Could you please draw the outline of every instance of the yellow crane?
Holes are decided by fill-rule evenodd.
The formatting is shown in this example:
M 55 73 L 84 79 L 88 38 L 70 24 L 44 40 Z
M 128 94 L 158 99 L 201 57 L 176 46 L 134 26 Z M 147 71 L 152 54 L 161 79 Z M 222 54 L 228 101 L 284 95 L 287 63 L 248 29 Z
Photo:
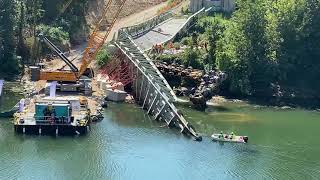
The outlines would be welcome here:
M 106 5 L 101 15 L 98 19 L 92 32 L 83 56 L 81 65 L 79 71 L 76 67 L 71 61 L 65 61 L 68 66 L 72 67 L 71 70 L 63 71 L 62 70 L 50 71 L 40 70 L 40 80 L 56 81 L 65 82 L 78 82 L 81 77 L 87 75 L 89 65 L 96 57 L 98 52 L 103 46 L 113 27 L 123 8 L 125 4 L 126 0 L 109 0 Z M 101 29 L 105 24 L 107 22 L 106 28 L 108 29 L 102 31 Z M 50 47 L 55 46 L 49 42 L 51 41 L 45 41 Z M 64 56 L 62 52 L 58 52 L 59 56 Z

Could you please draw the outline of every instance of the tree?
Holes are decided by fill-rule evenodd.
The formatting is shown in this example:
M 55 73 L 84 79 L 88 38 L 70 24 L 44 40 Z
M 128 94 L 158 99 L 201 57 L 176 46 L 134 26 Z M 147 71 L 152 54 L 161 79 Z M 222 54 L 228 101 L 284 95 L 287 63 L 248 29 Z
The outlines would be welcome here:
M 20 0 L 22 1 L 18 2 L 19 13 L 18 14 L 19 18 L 17 18 L 18 23 L 17 30 L 17 55 L 22 57 L 22 62 L 23 64 L 28 63 L 29 57 L 29 52 L 28 48 L 25 43 L 24 36 L 24 32 L 26 24 L 25 18 L 26 14 L 25 9 L 25 5 L 24 1 Z
M 0 23 L 2 26 L 1 37 L 2 35 L 1 42 L 2 52 L 0 58 L 0 66 L 1 72 L 8 73 L 17 73 L 19 70 L 19 63 L 16 57 L 16 46 L 15 42 L 16 40 L 14 34 L 15 18 L 14 20 L 15 10 L 15 5 L 13 1 L 11 0 L 3 0 L 1 4 L 0 5 L 0 13 L 1 11 L 0 19 Z
M 207 45 L 206 50 L 208 51 L 207 60 L 206 64 L 210 64 L 208 65 L 213 66 L 216 64 L 216 55 L 217 43 L 222 37 L 224 30 L 225 32 L 226 26 L 229 22 L 228 20 L 224 19 L 222 15 L 217 13 L 214 17 L 210 17 L 210 16 L 200 19 L 199 24 L 200 30 L 204 32 L 205 40 Z
M 45 12 L 43 9 L 43 1 L 41 0 L 26 0 L 26 9 L 27 7 L 26 20 L 27 24 L 31 27 L 28 28 L 31 30 L 30 34 L 33 38 L 32 37 L 31 50 L 31 59 L 35 62 L 39 59 L 40 51 L 39 52 L 40 47 L 39 43 L 37 40 L 37 27 L 40 23 Z
M 50 39 L 50 41 L 54 44 L 59 47 L 60 50 L 65 51 L 69 51 L 70 49 L 70 42 L 69 33 L 65 32 L 62 27 L 54 27 L 46 25 L 40 24 L 42 25 L 38 25 L 37 30 L 37 31 L 42 33 L 45 36 Z M 43 43 L 42 43 L 39 45 L 41 50 L 41 55 L 44 55 L 48 53 L 52 53 L 52 50 Z
M 227 71 L 229 75 L 230 85 L 230 91 L 237 94 L 241 94 L 259 96 L 268 96 L 272 95 L 272 84 L 279 84 L 290 92 L 305 91 L 309 93 L 312 91 L 316 92 L 320 90 L 320 85 L 314 82 L 320 78 L 320 42 L 320 35 L 319 31 L 320 27 L 320 0 L 280 0 L 276 1 L 268 0 L 257 0 L 255 1 L 238 1 L 239 9 L 233 15 L 225 29 L 221 38 L 217 40 L 215 52 L 218 68 Z M 213 31 L 208 34 L 213 35 Z M 292 93 L 287 93 L 291 96 Z

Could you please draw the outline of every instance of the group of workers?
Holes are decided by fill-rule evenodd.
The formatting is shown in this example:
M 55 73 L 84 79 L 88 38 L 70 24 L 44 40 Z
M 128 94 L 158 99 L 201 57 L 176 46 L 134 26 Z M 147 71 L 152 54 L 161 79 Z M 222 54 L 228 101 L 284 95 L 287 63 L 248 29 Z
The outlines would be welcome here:
M 235 135 L 232 131 L 230 135 L 225 134 L 227 135 L 224 135 L 222 131 L 221 131 L 219 135 L 219 138 L 222 139 L 234 139 Z
M 48 105 L 43 111 L 44 117 L 45 115 L 45 120 L 50 120 L 50 123 L 53 123 L 51 124 L 55 123 L 56 116 L 56 112 L 54 106 L 53 108 L 52 104 L 48 104 Z
M 161 44 L 157 44 L 153 46 L 151 52 L 153 53 L 162 54 L 164 51 L 164 46 Z
M 54 108 L 53 104 L 48 104 L 46 108 L 43 110 L 44 120 L 48 121 L 51 123 L 49 124 L 62 123 L 70 123 L 68 122 L 73 121 L 72 118 L 72 117 L 63 116 L 59 116 L 56 111 L 55 106 Z M 69 109 L 69 114 L 73 113 L 72 112 L 72 110 L 70 107 Z

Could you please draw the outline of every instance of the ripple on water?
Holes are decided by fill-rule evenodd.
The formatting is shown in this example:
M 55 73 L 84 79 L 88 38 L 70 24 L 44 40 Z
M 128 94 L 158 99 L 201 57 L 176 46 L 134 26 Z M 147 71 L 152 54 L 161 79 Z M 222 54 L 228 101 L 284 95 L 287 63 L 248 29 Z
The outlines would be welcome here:
M 12 154 L 9 152 L 5 152 L 7 153 L 1 153 L 0 156 L 1 161 L 0 162 L 1 164 L 0 169 L 1 179 L 13 179 L 17 178 L 17 170 L 20 165 L 20 160 L 12 157 Z

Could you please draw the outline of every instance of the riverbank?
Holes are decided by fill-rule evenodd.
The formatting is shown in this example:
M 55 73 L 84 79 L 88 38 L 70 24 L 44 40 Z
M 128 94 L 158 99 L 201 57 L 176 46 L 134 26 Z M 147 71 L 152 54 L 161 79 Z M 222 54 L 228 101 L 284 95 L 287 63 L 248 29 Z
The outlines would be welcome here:
M 241 97 L 219 96 L 214 96 L 214 97 L 206 103 L 210 106 L 212 106 L 219 105 L 227 103 L 246 103 L 251 105 L 255 107 L 270 107 L 278 109 L 286 110 L 295 109 L 300 109 L 311 110 L 320 111 L 320 106 L 319 102 L 320 100 L 312 99 L 300 99 L 301 103 L 297 101 L 288 100 L 271 97 L 271 98 L 264 97 L 266 98 L 248 97 Z
M 247 101 L 251 103 L 252 104 L 256 104 L 266 106 L 272 106 L 283 107 L 285 106 L 293 108 L 301 108 L 308 109 L 312 110 L 320 108 L 320 97 L 315 95 L 312 93 L 303 93 L 296 91 L 292 91 L 284 93 L 279 96 L 275 94 L 274 95 L 256 96 L 243 96 L 231 95 L 227 90 L 223 89 L 221 91 L 221 95 L 227 98 L 228 99 L 239 99 Z
M 313 111 L 320 112 L 320 106 L 317 101 L 318 100 L 313 100 L 314 104 L 311 104 L 307 102 L 304 103 L 306 104 L 300 104 L 289 101 L 289 102 L 282 101 L 272 102 L 270 104 L 270 98 L 265 99 L 261 99 L 252 97 L 235 97 L 227 96 L 217 95 L 212 97 L 212 99 L 208 100 L 206 104 L 207 104 L 207 107 L 205 111 L 209 111 L 207 109 L 214 108 L 218 110 L 224 110 L 223 106 L 233 104 L 244 104 L 249 105 L 255 108 L 273 108 L 281 110 L 288 110 L 301 109 Z M 181 101 L 180 99 L 177 103 L 185 107 L 192 108 L 194 109 L 193 105 L 189 100 L 187 96 L 180 97 Z
M 249 102 L 252 104 L 256 104 L 266 106 L 273 106 L 295 108 L 316 109 L 320 109 L 320 98 L 315 91 L 301 88 L 292 88 L 286 87 L 281 89 L 279 85 L 268 91 L 267 90 L 259 96 L 236 95 L 230 92 L 230 88 L 228 83 L 230 74 L 215 69 L 213 72 L 217 72 L 212 75 L 204 70 L 199 69 L 195 69 L 191 67 L 186 68 L 182 65 L 174 63 L 169 64 L 165 61 L 158 62 L 157 60 L 156 65 L 167 80 L 170 85 L 175 91 L 177 96 L 182 96 L 188 98 L 192 95 L 197 94 L 211 94 L 206 99 L 208 103 L 216 103 L 217 99 L 216 97 L 210 98 L 211 95 L 220 97 L 226 101 L 241 100 Z M 212 86 L 213 88 L 207 89 Z

